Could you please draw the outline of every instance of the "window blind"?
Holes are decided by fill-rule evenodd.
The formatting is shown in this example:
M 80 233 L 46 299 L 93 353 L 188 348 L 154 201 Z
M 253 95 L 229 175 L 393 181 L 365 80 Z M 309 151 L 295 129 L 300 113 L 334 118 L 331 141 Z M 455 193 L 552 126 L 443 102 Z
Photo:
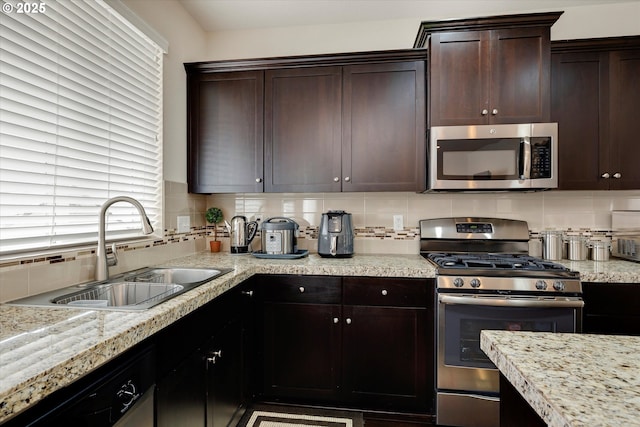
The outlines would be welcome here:
M 99 207 L 112 196 L 131 196 L 144 206 L 155 230 L 162 231 L 162 49 L 125 20 L 101 0 L 63 0 L 43 2 L 44 10 L 24 12 L 28 9 L 17 0 L 0 0 L 3 12 L 0 16 L 0 254 L 47 249 L 97 242 Z M 136 209 L 125 203 L 116 203 L 107 212 L 107 238 L 111 240 L 141 236 L 140 219 Z

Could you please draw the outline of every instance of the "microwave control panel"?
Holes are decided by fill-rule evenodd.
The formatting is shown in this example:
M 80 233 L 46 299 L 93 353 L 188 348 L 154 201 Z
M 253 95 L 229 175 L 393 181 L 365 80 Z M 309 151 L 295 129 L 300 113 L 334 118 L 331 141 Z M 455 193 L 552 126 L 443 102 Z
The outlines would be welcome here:
M 547 178 L 551 178 L 552 171 L 551 138 L 549 137 L 531 137 L 531 169 L 530 176 L 532 179 Z

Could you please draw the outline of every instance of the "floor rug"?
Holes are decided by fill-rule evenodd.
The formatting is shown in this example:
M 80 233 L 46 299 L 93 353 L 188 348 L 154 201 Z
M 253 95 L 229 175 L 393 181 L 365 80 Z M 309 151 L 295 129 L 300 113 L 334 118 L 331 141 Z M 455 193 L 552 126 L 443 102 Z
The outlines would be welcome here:
M 258 405 L 251 408 L 245 415 L 239 425 L 243 427 L 363 427 L 363 420 L 362 413 L 350 411 L 309 408 L 287 406 L 267 405 Z

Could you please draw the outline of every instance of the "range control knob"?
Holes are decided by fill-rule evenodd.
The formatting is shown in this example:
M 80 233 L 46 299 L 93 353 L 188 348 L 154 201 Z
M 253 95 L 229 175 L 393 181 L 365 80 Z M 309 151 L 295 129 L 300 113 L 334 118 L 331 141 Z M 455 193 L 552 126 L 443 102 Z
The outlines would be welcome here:
M 565 283 L 562 281 L 558 281 L 560 280 L 553 282 L 553 288 L 557 291 L 564 291 L 565 287 Z
M 541 290 L 545 290 L 547 289 L 547 285 L 546 281 L 542 280 L 539 280 L 535 283 L 536 289 Z
M 476 288 L 477 288 L 481 286 L 481 283 L 479 279 L 475 278 L 470 281 L 470 283 L 471 287 Z
M 464 284 L 464 280 L 461 278 L 458 278 L 454 279 L 453 283 L 455 287 L 462 287 Z

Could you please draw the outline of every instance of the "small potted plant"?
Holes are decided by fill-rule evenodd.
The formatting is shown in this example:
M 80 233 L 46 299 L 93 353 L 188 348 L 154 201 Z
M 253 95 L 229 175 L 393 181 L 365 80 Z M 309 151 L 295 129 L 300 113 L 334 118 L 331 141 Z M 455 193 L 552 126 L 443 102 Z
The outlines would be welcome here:
M 213 230 L 214 234 L 214 240 L 210 241 L 210 248 L 211 252 L 219 252 L 220 248 L 221 242 L 217 240 L 217 224 L 223 220 L 223 214 L 221 209 L 216 207 L 208 208 L 205 214 L 206 221 L 214 226 Z

